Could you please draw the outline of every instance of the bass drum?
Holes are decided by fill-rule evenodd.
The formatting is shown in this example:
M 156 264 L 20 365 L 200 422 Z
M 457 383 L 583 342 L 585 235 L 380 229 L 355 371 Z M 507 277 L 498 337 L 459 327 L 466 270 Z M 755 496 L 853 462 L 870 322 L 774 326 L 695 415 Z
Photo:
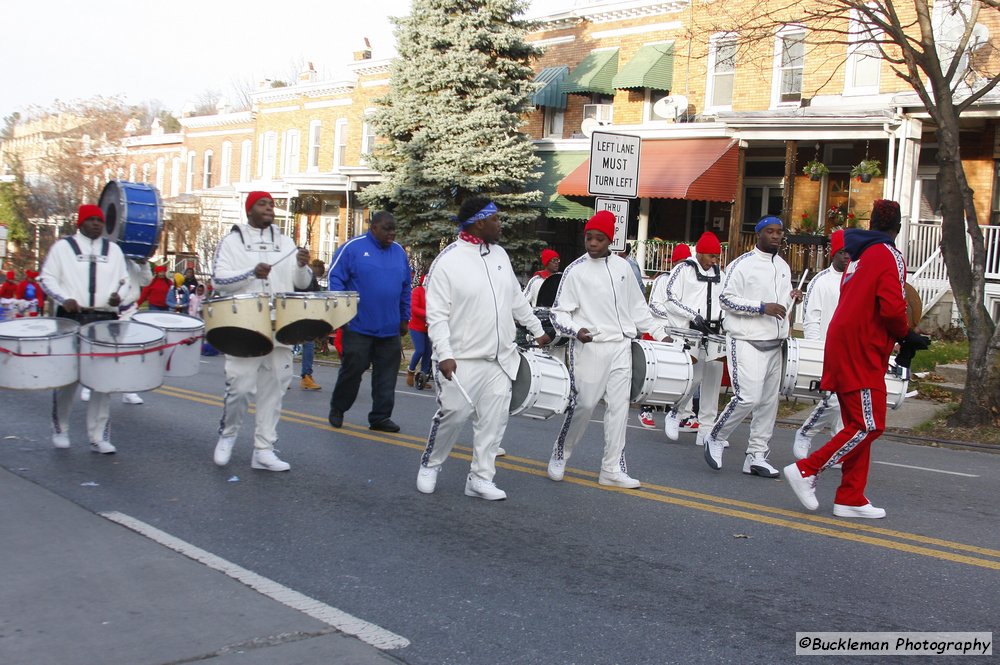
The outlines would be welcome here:
M 671 344 L 646 340 L 633 340 L 631 344 L 632 362 L 631 402 L 652 405 L 673 405 L 689 394 L 693 387 L 693 368 L 692 359 L 684 345 L 677 343 Z
M 568 370 L 564 364 L 546 353 L 533 349 L 526 351 L 520 351 L 520 363 L 516 378 L 512 385 L 512 392 L 509 415 L 521 415 L 537 419 L 547 419 L 564 412 L 569 403 L 570 391 L 570 379 Z
M 159 193 L 155 187 L 141 183 L 134 183 L 114 180 L 107 183 L 99 197 L 99 205 L 104 215 L 108 236 L 119 245 L 124 255 L 133 258 L 145 259 L 151 256 L 157 249 L 163 224 L 163 210 Z

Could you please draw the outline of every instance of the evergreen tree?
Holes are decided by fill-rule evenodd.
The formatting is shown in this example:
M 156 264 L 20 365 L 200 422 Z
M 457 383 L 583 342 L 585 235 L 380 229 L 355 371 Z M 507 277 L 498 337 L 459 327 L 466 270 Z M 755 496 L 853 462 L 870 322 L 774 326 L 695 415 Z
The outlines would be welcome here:
M 370 121 L 385 141 L 379 143 L 370 159 L 372 166 L 386 176 L 385 181 L 365 189 L 361 196 L 368 205 L 391 210 L 396 217 L 402 242 L 410 247 L 417 265 L 425 268 L 445 243 L 457 234 L 453 218 L 463 200 L 475 194 L 491 198 L 501 210 L 504 245 L 516 267 L 529 260 L 542 243 L 532 236 L 540 193 L 531 187 L 540 175 L 540 164 L 529 138 L 519 130 L 531 102 L 534 73 L 529 63 L 540 52 L 524 40 L 531 24 L 519 18 L 528 4 L 522 0 L 414 0 L 410 16 L 395 20 L 399 56 L 391 70 L 391 94 L 377 101 L 377 108 Z

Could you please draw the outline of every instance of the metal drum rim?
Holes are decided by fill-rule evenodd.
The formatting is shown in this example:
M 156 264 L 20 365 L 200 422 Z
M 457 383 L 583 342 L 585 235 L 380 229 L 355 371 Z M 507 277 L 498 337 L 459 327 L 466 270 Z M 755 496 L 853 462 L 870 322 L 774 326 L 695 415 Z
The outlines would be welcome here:
M 93 322 L 80 327 L 78 335 L 81 344 L 88 343 L 93 346 L 114 347 L 145 348 L 159 344 L 162 344 L 165 340 L 165 334 L 162 329 L 145 323 L 132 321 L 103 321 Z M 149 341 L 137 342 L 114 342 L 87 338 L 83 334 L 84 329 L 94 326 L 108 323 L 124 323 L 148 328 L 159 333 L 158 337 Z

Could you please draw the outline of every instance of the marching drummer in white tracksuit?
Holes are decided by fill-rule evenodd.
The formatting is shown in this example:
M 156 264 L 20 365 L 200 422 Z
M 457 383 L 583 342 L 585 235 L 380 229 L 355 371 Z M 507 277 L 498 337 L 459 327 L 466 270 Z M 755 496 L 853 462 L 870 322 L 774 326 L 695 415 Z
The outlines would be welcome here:
M 609 251 L 615 228 L 615 216 L 608 211 L 600 211 L 587 222 L 584 229 L 586 254 L 573 261 L 564 271 L 551 313 L 553 324 L 556 330 L 571 338 L 568 351 L 571 392 L 570 402 L 548 465 L 548 477 L 554 481 L 563 480 L 566 463 L 585 431 L 597 403 L 603 398 L 606 403 L 604 422 L 604 452 L 598 482 L 603 485 L 630 488 L 638 488 L 641 482 L 629 476 L 624 454 L 631 383 L 632 353 L 630 344 L 639 332 L 647 332 L 658 338 L 665 337 L 662 326 L 652 317 L 629 262 Z
M 426 293 L 426 317 L 435 365 L 435 386 L 438 404 L 419 467 L 416 484 L 419 492 L 429 494 L 434 492 L 439 473 L 469 416 L 473 419 L 473 448 L 471 470 L 466 479 L 465 495 L 490 500 L 505 500 L 506 493 L 494 485 L 495 459 L 508 423 L 512 381 L 517 375 L 521 359 L 515 345 L 515 320 L 528 329 L 541 347 L 550 341 L 521 290 L 506 252 L 497 243 L 501 231 L 496 206 L 485 198 L 475 197 L 464 201 L 458 215 L 460 233 L 458 239 L 445 248 L 432 264 L 424 282 Z
M 274 202 L 268 192 L 257 191 L 249 193 L 245 206 L 249 223 L 236 225 L 217 247 L 212 282 L 221 297 L 243 294 L 278 293 L 304 289 L 311 283 L 313 274 L 308 265 L 309 251 L 296 248 L 295 243 L 274 226 Z M 225 401 L 214 458 L 216 465 L 224 466 L 229 462 L 236 439 L 252 395 L 256 392 L 256 424 L 251 468 L 273 471 L 287 471 L 291 466 L 277 457 L 274 450 L 283 397 L 292 379 L 292 347 L 275 342 L 273 350 L 265 356 L 245 358 L 227 355 L 225 364 L 226 380 Z
M 718 470 L 722 467 L 723 452 L 729 436 L 747 415 L 752 415 L 743 473 L 771 478 L 778 477 L 780 473 L 766 460 L 776 418 L 781 380 L 783 375 L 782 345 L 789 332 L 787 313 L 793 302 L 801 299 L 801 291 L 791 289 L 791 267 L 777 254 L 784 235 L 782 222 L 779 217 L 765 216 L 754 227 L 758 237 L 756 247 L 728 264 L 720 302 L 726 313 L 724 322 L 731 379 L 734 396 L 719 416 L 705 440 L 705 460 L 711 468 Z
M 719 298 L 725 274 L 719 267 L 722 245 L 714 233 L 704 232 L 696 245 L 696 256 L 680 262 L 671 272 L 656 278 L 650 296 L 650 310 L 670 327 L 691 328 L 705 334 L 721 334 L 722 313 Z M 721 359 L 707 361 L 700 359 L 693 367 L 693 386 L 701 390 L 696 443 L 702 445 L 707 432 L 714 424 L 717 414 L 723 367 Z M 693 388 L 686 398 L 676 403 L 667 415 L 665 422 L 665 435 L 672 440 L 677 440 L 681 425 L 680 415 L 687 410 L 695 392 Z
M 844 230 L 836 230 L 830 237 L 831 265 L 811 279 L 803 301 L 803 320 L 804 338 L 811 340 L 826 340 L 829 325 L 840 299 L 840 290 L 842 277 L 850 261 L 850 256 L 844 249 Z M 812 436 L 828 427 L 833 434 L 840 430 L 840 405 L 835 393 L 827 392 L 796 432 L 793 448 L 793 453 L 796 459 L 803 459 L 809 456 Z
M 82 325 L 92 322 L 117 319 L 128 279 L 126 260 L 119 246 L 104 236 L 105 224 L 103 213 L 98 206 L 86 204 L 78 207 L 78 232 L 53 244 L 49 251 L 42 268 L 40 283 L 45 292 L 57 304 L 56 317 L 74 319 Z M 87 412 L 87 429 L 92 451 L 105 454 L 116 453 L 116 448 L 110 443 L 110 394 L 93 392 L 90 397 Z M 56 448 L 70 448 L 69 417 L 78 383 L 54 390 L 53 427 L 53 443 Z

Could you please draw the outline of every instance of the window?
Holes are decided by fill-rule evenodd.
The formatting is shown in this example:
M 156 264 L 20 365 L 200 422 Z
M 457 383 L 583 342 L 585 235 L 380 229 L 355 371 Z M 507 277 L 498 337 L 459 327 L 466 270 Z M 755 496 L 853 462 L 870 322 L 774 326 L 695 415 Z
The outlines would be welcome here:
M 300 134 L 298 130 L 293 129 L 286 131 L 284 139 L 284 151 L 282 157 L 282 174 L 294 174 L 299 172 L 300 142 Z
M 212 177 L 213 159 L 214 155 L 212 150 L 207 150 L 204 155 L 203 160 L 203 168 L 202 189 L 210 189 L 212 186 Z
M 336 170 L 345 165 L 347 142 L 347 119 L 342 118 L 337 120 L 335 128 L 334 153 L 334 163 L 333 168 Z
M 232 159 L 232 143 L 229 141 L 224 141 L 222 148 L 222 155 L 219 176 L 219 184 L 224 186 L 229 185 L 231 181 Z
M 180 185 L 181 161 L 179 157 L 173 157 L 171 165 L 171 196 L 177 197 L 180 193 Z
M 744 209 L 741 229 L 742 233 L 753 233 L 757 222 L 765 215 L 781 215 L 784 203 L 783 188 L 779 180 L 769 182 L 763 181 L 746 185 L 744 189 Z
M 881 54 L 877 42 L 881 36 L 880 32 L 873 29 L 861 21 L 858 12 L 853 9 L 848 38 L 847 60 L 845 70 L 845 87 L 844 94 L 849 95 L 865 95 L 878 94 L 881 63 Z
M 136 182 L 137 168 L 136 164 L 131 164 L 129 168 L 129 175 L 128 182 Z
M 240 182 L 246 182 L 250 180 L 250 168 L 252 157 L 252 142 L 249 140 L 245 140 L 241 143 L 240 166 L 240 173 L 239 178 Z
M 265 133 L 263 137 L 261 166 L 261 178 L 265 180 L 273 180 L 275 176 L 275 172 L 277 164 L 277 135 L 274 131 Z
M 706 106 L 713 110 L 731 110 L 732 106 L 735 72 L 735 62 L 737 50 L 737 43 L 735 35 L 723 33 L 711 38 L 709 48 L 709 73 L 706 94 Z
M 194 181 L 194 175 L 196 155 L 195 151 L 189 151 L 187 159 L 187 169 L 185 185 L 185 192 L 192 192 Z
M 145 163 L 142 167 L 142 183 L 148 183 L 149 181 L 150 170 L 151 168 L 149 163 Z
M 645 120 L 654 122 L 673 121 L 682 111 L 675 107 L 665 115 L 658 114 L 655 109 L 658 102 L 670 96 L 669 91 L 662 91 L 647 89 L 647 98 L 645 106 Z
M 165 159 L 161 157 L 158 158 L 156 163 L 155 184 L 156 188 L 161 192 L 164 192 L 165 176 Z
M 776 39 L 774 82 L 772 98 L 772 106 L 782 105 L 801 104 L 804 63 L 805 39 L 805 32 L 800 27 L 785 28 Z
M 543 138 L 562 138 L 563 134 L 564 110 L 551 107 L 543 107 L 544 112 L 543 119 Z
M 307 167 L 309 171 L 318 171 L 319 163 L 321 128 L 321 121 L 317 120 L 313 120 L 310 124 L 309 134 L 308 159 L 308 165 Z
M 360 160 L 363 164 L 367 163 L 366 157 L 374 151 L 376 135 L 374 127 L 371 124 L 370 119 L 375 110 L 367 109 L 364 114 L 364 119 L 362 131 L 361 148 L 361 156 Z

